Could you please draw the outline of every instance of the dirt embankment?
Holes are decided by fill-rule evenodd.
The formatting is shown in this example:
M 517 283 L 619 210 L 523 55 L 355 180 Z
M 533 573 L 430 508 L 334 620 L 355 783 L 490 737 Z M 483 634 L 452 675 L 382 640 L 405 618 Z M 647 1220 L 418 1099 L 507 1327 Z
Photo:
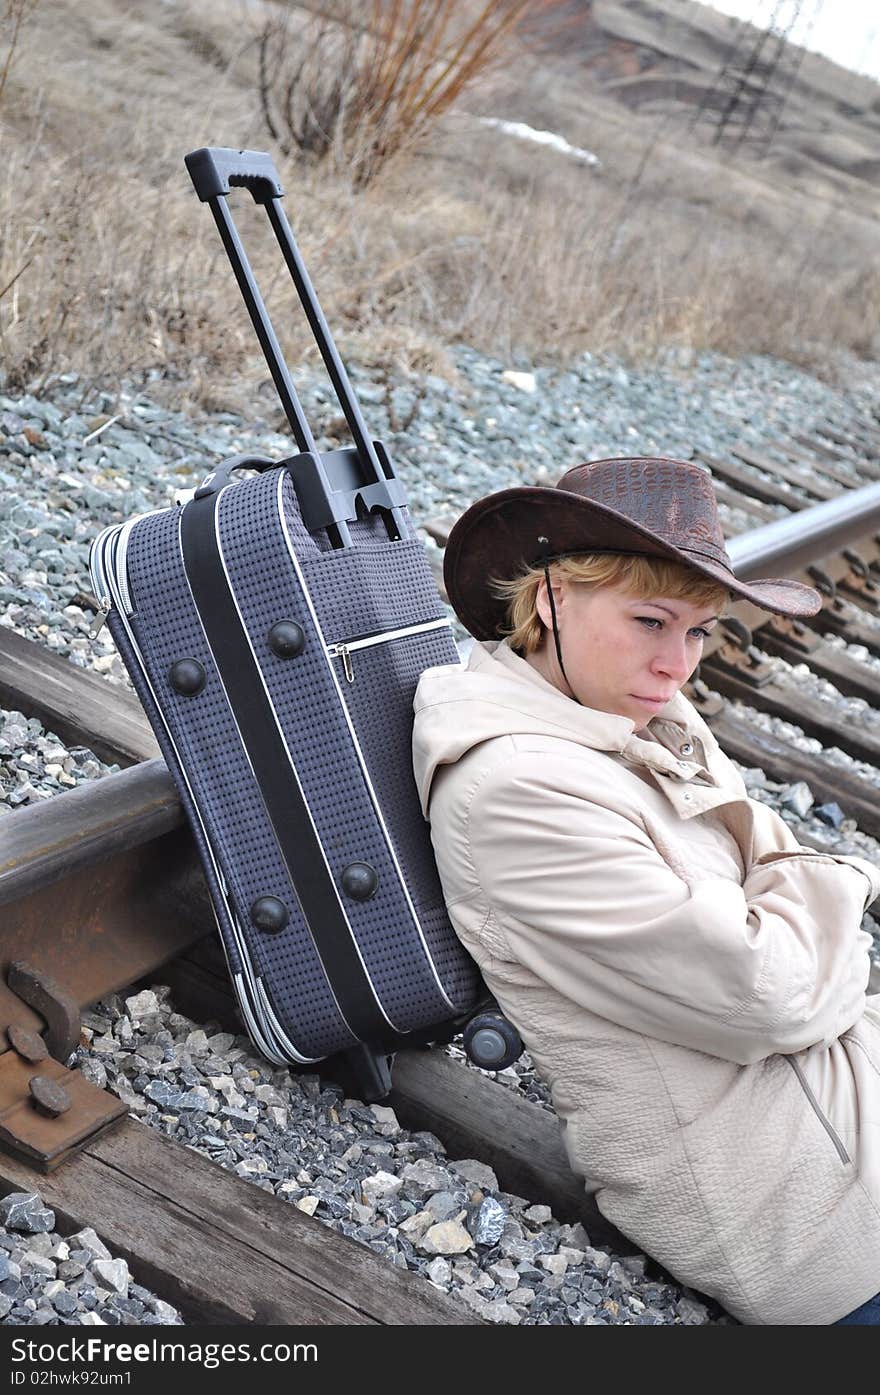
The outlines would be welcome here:
M 149 7 L 125 0 L 21 0 L 26 12 L 0 101 L 0 353 L 10 386 L 41 388 L 66 369 L 111 383 L 131 374 L 150 374 L 157 392 L 221 405 L 232 383 L 265 378 L 250 328 L 242 319 L 211 219 L 196 201 L 181 161 L 186 151 L 207 144 L 271 149 L 283 174 L 290 218 L 342 350 L 369 360 L 442 367 L 444 346 L 458 340 L 494 352 L 573 356 L 587 349 L 639 356 L 664 345 L 773 353 L 832 369 L 839 349 L 876 356 L 880 282 L 877 260 L 877 88 L 809 55 L 799 67 L 774 138 L 766 150 L 714 142 L 711 123 L 693 118 L 707 89 L 718 86 L 738 25 L 688 0 L 539 4 L 501 66 L 473 83 L 417 148 L 389 162 L 367 186 L 358 185 L 345 150 L 319 164 L 284 148 L 266 127 L 260 100 L 259 36 L 267 14 L 283 10 L 255 0 L 173 0 Z M 309 335 L 299 334 L 271 244 L 256 233 L 253 206 L 243 198 L 238 207 L 289 355 L 309 352 Z M 528 123 L 599 155 L 599 169 L 483 124 L 484 116 Z M 288 5 L 297 35 L 307 42 L 309 11 Z M 0 63 L 7 57 L 9 30 L 0 32 Z

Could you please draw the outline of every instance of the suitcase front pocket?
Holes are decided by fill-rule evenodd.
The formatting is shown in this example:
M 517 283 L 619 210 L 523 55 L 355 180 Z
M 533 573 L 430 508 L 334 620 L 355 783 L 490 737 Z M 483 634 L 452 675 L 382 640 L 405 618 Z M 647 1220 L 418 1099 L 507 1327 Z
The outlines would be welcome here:
M 394 640 L 398 640 L 444 628 L 452 630 L 446 618 L 406 627 L 379 632 L 375 634 L 353 638 L 327 645 L 326 652 L 331 659 L 341 659 L 343 671 L 348 682 L 352 684 L 355 680 L 355 666 L 352 657 L 357 651 L 370 648 Z

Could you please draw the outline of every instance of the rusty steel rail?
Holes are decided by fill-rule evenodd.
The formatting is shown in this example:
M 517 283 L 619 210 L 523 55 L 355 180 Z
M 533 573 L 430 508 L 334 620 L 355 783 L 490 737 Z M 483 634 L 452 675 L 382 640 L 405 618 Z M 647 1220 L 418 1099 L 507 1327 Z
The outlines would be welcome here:
M 209 908 L 174 785 L 163 762 L 157 758 L 6 816 L 0 827 L 0 936 L 3 973 L 0 982 L 0 1024 L 35 1028 L 40 1019 L 7 985 L 8 963 L 24 960 L 63 983 L 80 1008 L 152 971 L 206 933 Z
M 746 581 L 798 571 L 816 564 L 829 554 L 853 545 L 855 541 L 880 530 L 880 482 L 843 492 L 834 498 L 803 511 L 766 523 L 747 533 L 738 535 L 729 542 L 728 549 L 737 576 Z

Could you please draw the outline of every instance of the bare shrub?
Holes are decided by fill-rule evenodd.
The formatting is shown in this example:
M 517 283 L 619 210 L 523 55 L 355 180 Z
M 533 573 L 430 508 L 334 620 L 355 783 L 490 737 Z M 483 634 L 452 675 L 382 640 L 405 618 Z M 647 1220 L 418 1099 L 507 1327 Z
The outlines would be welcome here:
M 404 150 L 413 148 L 471 85 L 493 67 L 504 52 L 504 40 L 514 33 L 527 11 L 551 9 L 551 0 L 484 0 L 475 15 L 444 0 L 345 0 L 330 17 L 319 13 L 303 29 L 293 30 L 289 13 L 267 20 L 260 37 L 260 99 L 267 130 L 286 156 L 296 151 L 320 159 L 335 150 L 348 165 L 357 186 L 369 183 L 387 161 Z

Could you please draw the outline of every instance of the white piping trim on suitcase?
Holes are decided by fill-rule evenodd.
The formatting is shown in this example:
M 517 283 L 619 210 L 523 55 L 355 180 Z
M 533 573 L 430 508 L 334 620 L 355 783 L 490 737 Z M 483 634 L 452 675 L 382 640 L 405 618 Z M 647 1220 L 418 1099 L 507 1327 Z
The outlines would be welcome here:
M 258 981 L 251 971 L 246 943 L 233 908 L 229 901 L 228 887 L 213 850 L 210 838 L 176 743 L 147 672 L 142 655 L 128 620 L 130 612 L 123 607 L 119 584 L 119 573 L 126 561 L 129 531 L 121 538 L 124 525 L 113 525 L 96 539 L 94 559 L 90 556 L 90 570 L 98 574 L 117 604 L 117 610 L 140 669 L 142 678 L 149 690 L 169 742 L 176 756 L 181 777 L 184 782 L 201 829 L 210 862 L 226 904 L 226 909 L 243 967 L 243 973 L 232 973 L 225 938 L 220 932 L 220 942 L 237 998 L 247 1025 L 259 1049 L 270 1058 L 284 1065 L 285 1057 L 278 1058 L 276 1042 L 281 1039 L 281 1051 L 287 1050 L 291 1058 L 302 1064 L 312 1064 L 322 1058 L 309 1058 L 297 1051 L 282 1032 L 277 1032 L 274 1042 L 265 1023 L 259 1025 L 254 1014 L 259 1011 L 258 997 Z M 105 566 L 105 554 L 112 547 L 115 554 L 108 570 Z M 219 932 L 220 924 L 217 909 L 212 900 L 211 907 Z
M 277 1038 L 286 1044 L 289 1039 L 281 1026 L 274 1008 L 265 990 L 263 979 L 259 977 L 256 980 L 256 992 L 259 999 L 259 1005 L 267 1030 L 272 1030 Z M 303 1064 L 311 1064 L 315 1062 L 296 1053 L 291 1046 L 290 1051 L 292 1056 L 299 1062 Z
M 93 591 L 96 596 L 102 603 L 109 600 L 106 581 L 102 568 L 99 564 L 98 557 L 99 550 L 108 530 L 104 529 L 99 533 L 90 546 L 88 564 Z
M 277 1023 L 273 1039 L 271 1023 L 256 1020 L 261 1014 L 260 996 L 265 997 L 265 992 L 251 965 L 248 945 L 229 897 L 228 886 L 213 849 L 210 837 L 177 744 L 151 682 L 138 645 L 119 594 L 118 573 L 125 566 L 130 528 L 123 541 L 120 537 L 124 525 L 113 525 L 102 533 L 96 542 L 101 554 L 95 558 L 102 579 L 113 596 L 130 644 L 137 658 L 143 679 L 149 690 L 170 745 L 176 756 L 181 777 L 185 784 L 200 827 L 211 865 L 225 903 L 225 908 L 242 965 L 241 973 L 232 973 L 225 940 L 221 931 L 220 941 L 240 1007 L 256 1044 L 269 1058 L 276 1059 L 278 1049 L 288 1052 L 288 1058 L 302 1064 L 314 1064 L 323 1057 L 308 1057 L 299 1052 Z M 112 545 L 114 556 L 109 572 L 104 565 L 104 554 Z M 220 932 L 219 916 L 212 900 L 212 911 Z M 338 1004 L 328 981 L 328 989 L 339 1012 Z M 183 564 L 181 551 L 181 567 L 191 593 Z M 178 522 L 178 546 L 180 550 L 180 526 Z M 114 554 L 120 551 L 119 560 Z M 340 1011 L 340 1021 L 345 1020 Z
M 138 660 L 142 677 L 149 690 L 157 711 L 163 724 L 167 738 L 177 758 L 181 775 L 186 785 L 193 807 L 197 813 L 214 872 L 224 896 L 228 898 L 228 890 L 225 879 L 214 854 L 210 839 L 176 742 L 167 721 L 146 668 L 139 646 L 128 620 L 128 613 L 123 610 L 120 599 L 116 597 L 118 611 L 129 641 Z M 107 574 L 111 592 L 116 592 L 115 558 L 112 578 Z M 117 541 L 121 526 L 108 541 L 112 543 Z M 229 907 L 230 919 L 234 922 L 234 916 Z
M 137 659 L 141 676 L 149 690 L 169 742 L 177 759 L 177 763 L 205 841 L 205 847 L 222 894 L 240 958 L 244 966 L 244 974 L 230 974 L 243 1015 L 252 1031 L 258 1046 L 270 1056 L 275 1055 L 267 1033 L 257 1026 L 244 984 L 254 996 L 255 985 L 248 962 L 247 949 L 233 907 L 229 903 L 229 890 L 215 854 L 205 823 L 177 745 L 153 686 L 136 639 L 128 621 L 129 607 L 127 611 L 120 593 L 120 567 L 126 565 L 129 529 L 125 538 L 121 537 L 124 524 L 107 531 L 106 548 L 113 548 L 113 557 L 109 572 L 105 573 L 109 587 L 116 601 L 121 623 Z M 225 941 L 221 935 L 219 940 L 228 966 L 229 962 Z M 218 913 L 212 903 L 213 917 L 219 922 Z M 131 604 L 131 598 L 129 593 L 127 602 Z
M 117 551 L 121 554 L 117 579 L 124 608 L 127 615 L 131 615 L 133 608 L 128 580 L 126 563 L 128 540 L 134 524 L 139 519 L 132 519 L 122 525 L 118 537 Z
M 270 1041 L 261 1023 L 258 1023 L 251 1009 L 247 994 L 247 988 L 256 989 L 256 979 L 252 984 L 249 980 L 246 988 L 240 981 L 243 975 L 232 975 L 232 980 L 248 1033 L 265 1057 L 279 1064 L 287 1064 L 287 1060 L 283 1054 L 283 1048 L 277 1047 L 274 1041 Z M 299 1062 L 303 1061 L 303 1057 L 296 1057 Z
M 199 822 L 214 872 L 224 896 L 229 896 L 225 880 L 218 864 L 193 791 L 175 741 L 148 674 L 139 646 L 129 623 L 128 613 L 124 610 L 118 591 L 115 556 L 110 571 L 104 570 L 104 551 L 118 542 L 121 525 L 116 525 L 104 533 L 99 541 L 104 543 L 100 559 L 102 573 L 116 604 L 118 613 L 133 651 L 138 661 L 142 678 L 149 690 L 162 723 L 168 740 L 177 758 L 181 776 L 185 784 Z M 230 911 L 230 918 L 234 924 L 234 917 Z
M 447 619 L 441 619 L 396 629 L 383 631 L 376 634 L 349 640 L 341 640 L 327 645 L 327 653 L 336 658 L 343 648 L 352 651 L 366 648 L 390 641 L 445 628 L 452 629 Z
M 232 485 L 228 485 L 218 492 L 214 518 L 216 547 L 230 596 L 237 613 L 242 630 L 250 651 L 280 738 L 286 752 L 290 768 L 298 788 L 318 845 L 321 850 L 321 855 L 342 916 L 379 1010 L 391 1029 L 395 1031 L 400 1031 L 387 1015 L 363 960 L 359 946 L 338 891 L 332 871 L 327 860 L 319 834 L 306 799 L 292 755 L 285 739 L 280 720 L 270 695 L 235 594 L 227 566 L 220 537 L 220 509 L 223 496 Z M 341 1009 L 334 993 L 331 981 L 322 960 L 319 947 L 314 939 L 308 917 L 300 901 L 304 922 L 310 933 L 329 988 L 342 1020 L 353 1034 L 357 1036 Z M 291 876 L 291 886 L 299 899 Z M 231 712 L 232 707 L 226 694 Z
M 216 907 L 211 899 L 211 906 L 218 929 L 220 943 L 239 1006 L 252 1039 L 264 1055 L 282 1065 L 289 1064 L 291 1060 L 303 1065 L 314 1064 L 322 1058 L 308 1058 L 296 1050 L 283 1031 L 277 1031 L 273 1038 L 270 1025 L 256 1019 L 255 1013 L 258 1009 L 257 995 L 263 991 L 261 982 L 256 975 L 232 970 Z M 238 936 L 244 938 L 232 910 L 228 908 Z
M 380 808 L 379 803 L 335 670 L 327 652 L 328 647 L 290 537 L 283 505 L 282 491 L 286 476 L 286 471 L 279 471 L 276 499 L 280 522 L 290 556 L 324 652 L 329 669 L 362 771 L 363 777 L 369 793 L 405 898 L 428 963 L 441 996 L 454 1015 L 456 1009 L 446 992 L 427 944 Z
M 265 999 L 265 993 L 260 987 L 260 980 L 253 971 L 250 959 L 250 951 L 232 908 L 230 907 L 230 914 L 239 943 L 240 954 L 243 964 L 248 972 L 255 1000 L 261 990 Z M 182 509 L 178 518 L 178 546 L 180 554 L 181 567 L 191 599 L 193 611 L 199 623 L 208 653 L 212 651 L 194 599 L 185 565 L 181 537 L 182 521 Z M 256 788 L 260 789 L 247 748 L 236 719 L 234 709 L 219 671 L 215 666 L 216 675 L 225 699 L 243 751 L 247 760 Z M 341 1020 L 352 1034 L 356 1041 L 357 1037 L 341 1010 L 319 952 L 315 946 L 318 963 L 324 975 L 328 990 Z M 228 586 L 229 580 L 218 537 L 217 541 L 218 551 Z M 305 1062 L 322 1059 L 302 1057 L 290 1043 L 291 1054 Z M 279 1026 L 278 1032 L 287 1045 L 290 1040 Z M 224 491 L 218 493 L 215 511 L 215 527 L 220 497 Z M 303 912 L 303 919 L 307 929 L 311 932 L 307 918 Z M 259 1009 L 256 1000 L 253 1005 L 255 1011 Z M 297 890 L 293 887 L 294 895 Z
M 126 545 L 128 533 L 137 522 L 165 511 L 165 509 L 156 509 L 134 516 L 122 524 L 111 525 L 101 531 L 90 546 L 88 565 L 91 577 L 94 593 L 100 600 L 108 597 L 107 576 L 103 566 L 103 551 L 112 535 L 114 539 L 126 530 Z M 120 593 L 127 602 L 126 613 L 130 614 L 132 610 L 127 575 L 123 575 L 120 585 Z M 95 572 L 95 564 L 100 552 L 100 576 L 104 584 L 96 583 Z
M 332 658 L 341 658 L 343 662 L 343 669 L 348 683 L 353 683 L 356 677 L 351 660 L 351 653 L 399 639 L 421 634 L 441 628 L 452 629 L 446 618 L 421 624 L 384 631 L 350 640 L 338 641 L 326 646 L 326 652 Z

